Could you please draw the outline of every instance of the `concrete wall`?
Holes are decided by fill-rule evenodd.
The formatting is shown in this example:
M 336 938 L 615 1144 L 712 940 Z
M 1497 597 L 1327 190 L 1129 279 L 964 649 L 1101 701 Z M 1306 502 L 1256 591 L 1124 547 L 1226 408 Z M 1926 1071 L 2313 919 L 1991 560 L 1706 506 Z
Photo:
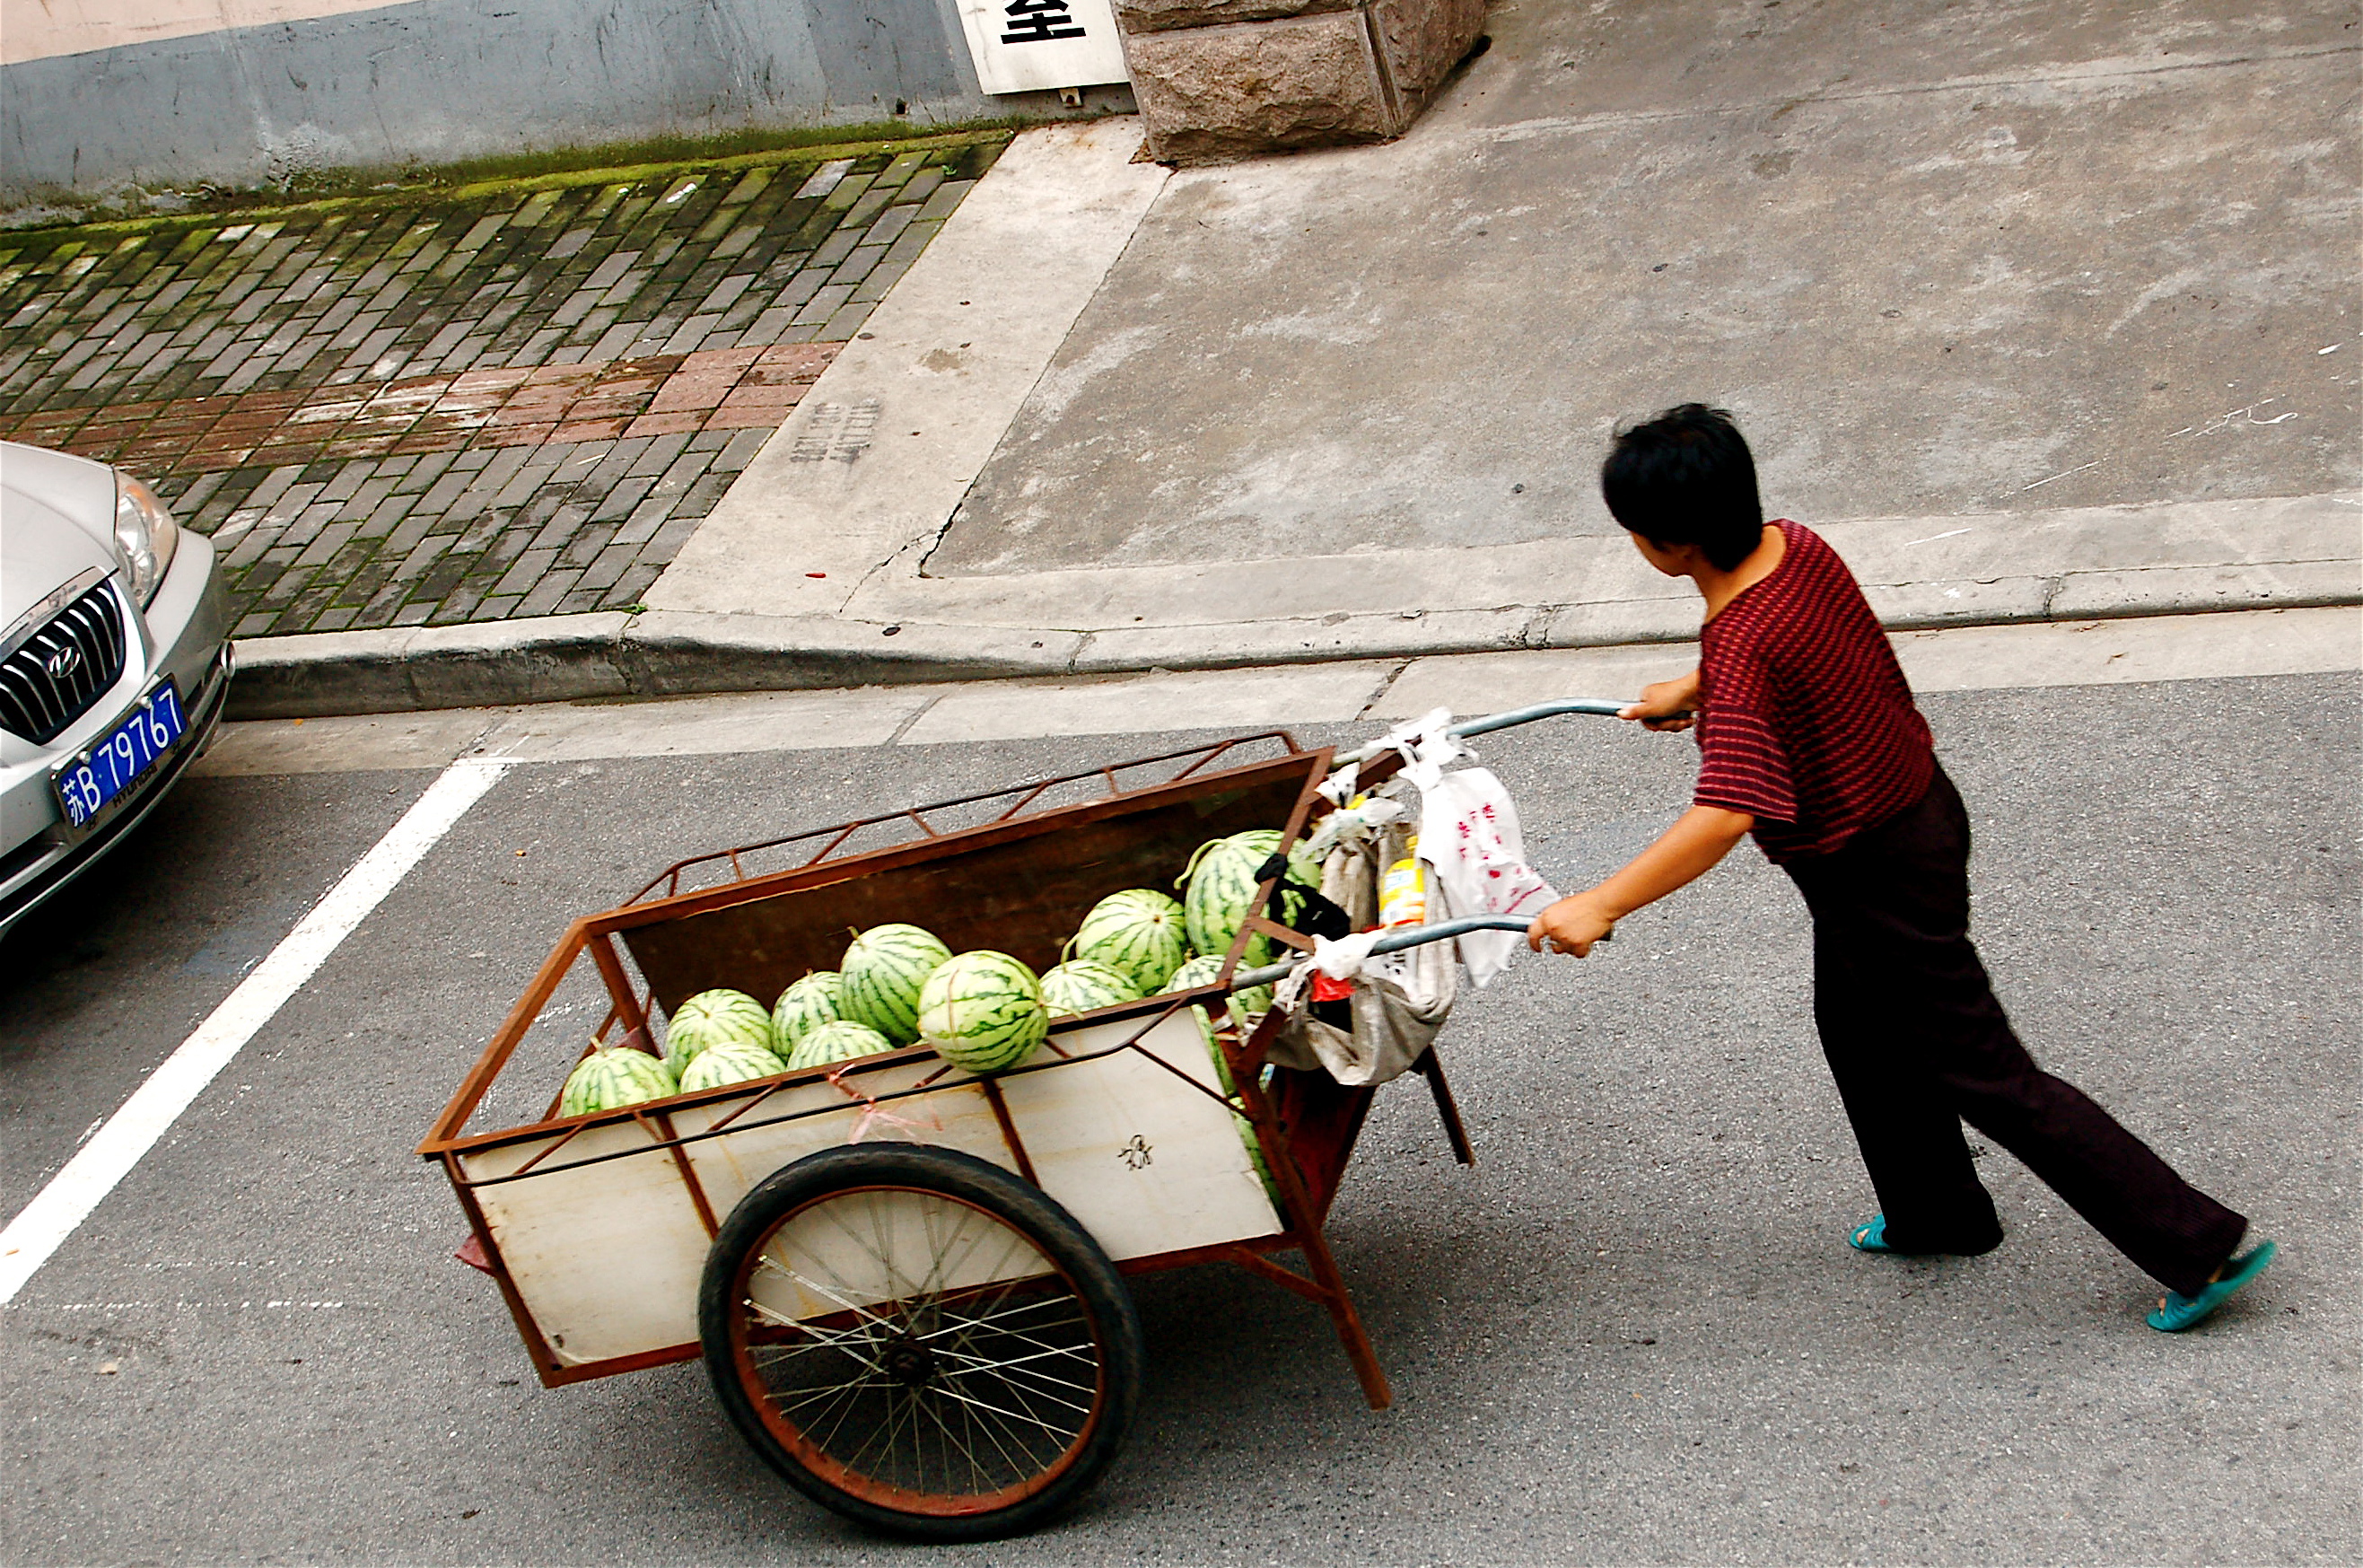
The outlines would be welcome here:
M 396 165 L 745 128 L 862 122 L 893 117 L 898 101 L 915 124 L 1057 110 L 1055 94 L 989 98 L 979 93 L 952 0 L 417 0 L 370 6 L 349 0 L 5 0 L 0 51 L 0 203 L 21 205 L 46 188 L 94 194 L 126 185 L 255 184 L 317 167 Z

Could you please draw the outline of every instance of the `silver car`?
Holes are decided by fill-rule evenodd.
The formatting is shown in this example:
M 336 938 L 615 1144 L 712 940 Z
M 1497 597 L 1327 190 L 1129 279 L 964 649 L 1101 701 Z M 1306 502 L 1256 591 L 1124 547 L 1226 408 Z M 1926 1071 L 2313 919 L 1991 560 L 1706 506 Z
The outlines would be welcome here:
M 152 490 L 105 463 L 0 441 L 0 933 L 113 847 L 146 815 L 209 741 L 222 714 L 232 666 L 226 604 L 208 539 L 180 528 Z

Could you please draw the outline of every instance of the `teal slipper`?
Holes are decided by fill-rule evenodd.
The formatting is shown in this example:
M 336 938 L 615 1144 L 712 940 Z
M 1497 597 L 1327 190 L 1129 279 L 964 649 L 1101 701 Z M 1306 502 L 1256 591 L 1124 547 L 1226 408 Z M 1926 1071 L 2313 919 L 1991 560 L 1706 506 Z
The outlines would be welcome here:
M 2164 1332 L 2183 1332 L 2197 1326 L 2243 1287 L 2258 1276 L 2277 1255 L 2277 1245 L 2267 1240 L 2250 1251 L 2231 1260 L 2224 1275 L 2207 1284 L 2197 1296 L 2190 1296 L 2169 1291 L 2159 1307 L 2147 1314 L 2146 1321 L 2152 1329 Z
M 1854 1229 L 1849 1234 L 1848 1244 L 1856 1250 L 1874 1253 L 1899 1253 L 1899 1250 L 1886 1242 L 1883 1213 L 1874 1216 L 1871 1220 Z
M 1888 1239 L 1883 1213 L 1853 1229 L 1848 1236 L 1848 1245 L 1860 1251 L 1909 1257 L 1976 1256 L 1993 1251 L 2004 1238 L 1998 1227 L 1991 1239 L 1974 1246 L 1913 1250 L 1898 1247 Z

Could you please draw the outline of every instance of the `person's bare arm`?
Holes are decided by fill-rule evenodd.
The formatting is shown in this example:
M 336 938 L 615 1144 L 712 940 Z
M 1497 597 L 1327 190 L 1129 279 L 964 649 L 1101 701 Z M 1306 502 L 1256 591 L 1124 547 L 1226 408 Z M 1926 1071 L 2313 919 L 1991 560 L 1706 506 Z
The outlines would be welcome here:
M 1619 710 L 1617 717 L 1642 722 L 1646 728 L 1661 732 L 1677 732 L 1692 728 L 1700 695 L 1700 673 L 1695 668 L 1686 675 L 1646 686 L 1639 699 Z
M 1604 938 L 1618 919 L 1682 887 L 1712 869 L 1755 826 L 1753 816 L 1712 806 L 1694 806 L 1622 870 L 1592 889 L 1562 898 L 1539 913 L 1528 930 L 1528 946 L 1535 951 L 1555 951 L 1586 957 L 1593 943 Z

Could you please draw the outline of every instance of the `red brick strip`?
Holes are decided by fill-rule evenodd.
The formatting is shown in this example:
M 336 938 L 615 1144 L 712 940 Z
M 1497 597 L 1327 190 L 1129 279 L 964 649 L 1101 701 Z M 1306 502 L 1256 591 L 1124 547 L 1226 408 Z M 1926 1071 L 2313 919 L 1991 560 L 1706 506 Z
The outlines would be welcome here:
M 60 449 L 152 473 L 213 472 L 480 447 L 601 440 L 704 430 L 769 428 L 780 425 L 843 345 L 807 342 L 516 370 L 485 370 L 393 381 L 371 388 L 349 385 L 37 412 L 0 417 L 0 438 Z

